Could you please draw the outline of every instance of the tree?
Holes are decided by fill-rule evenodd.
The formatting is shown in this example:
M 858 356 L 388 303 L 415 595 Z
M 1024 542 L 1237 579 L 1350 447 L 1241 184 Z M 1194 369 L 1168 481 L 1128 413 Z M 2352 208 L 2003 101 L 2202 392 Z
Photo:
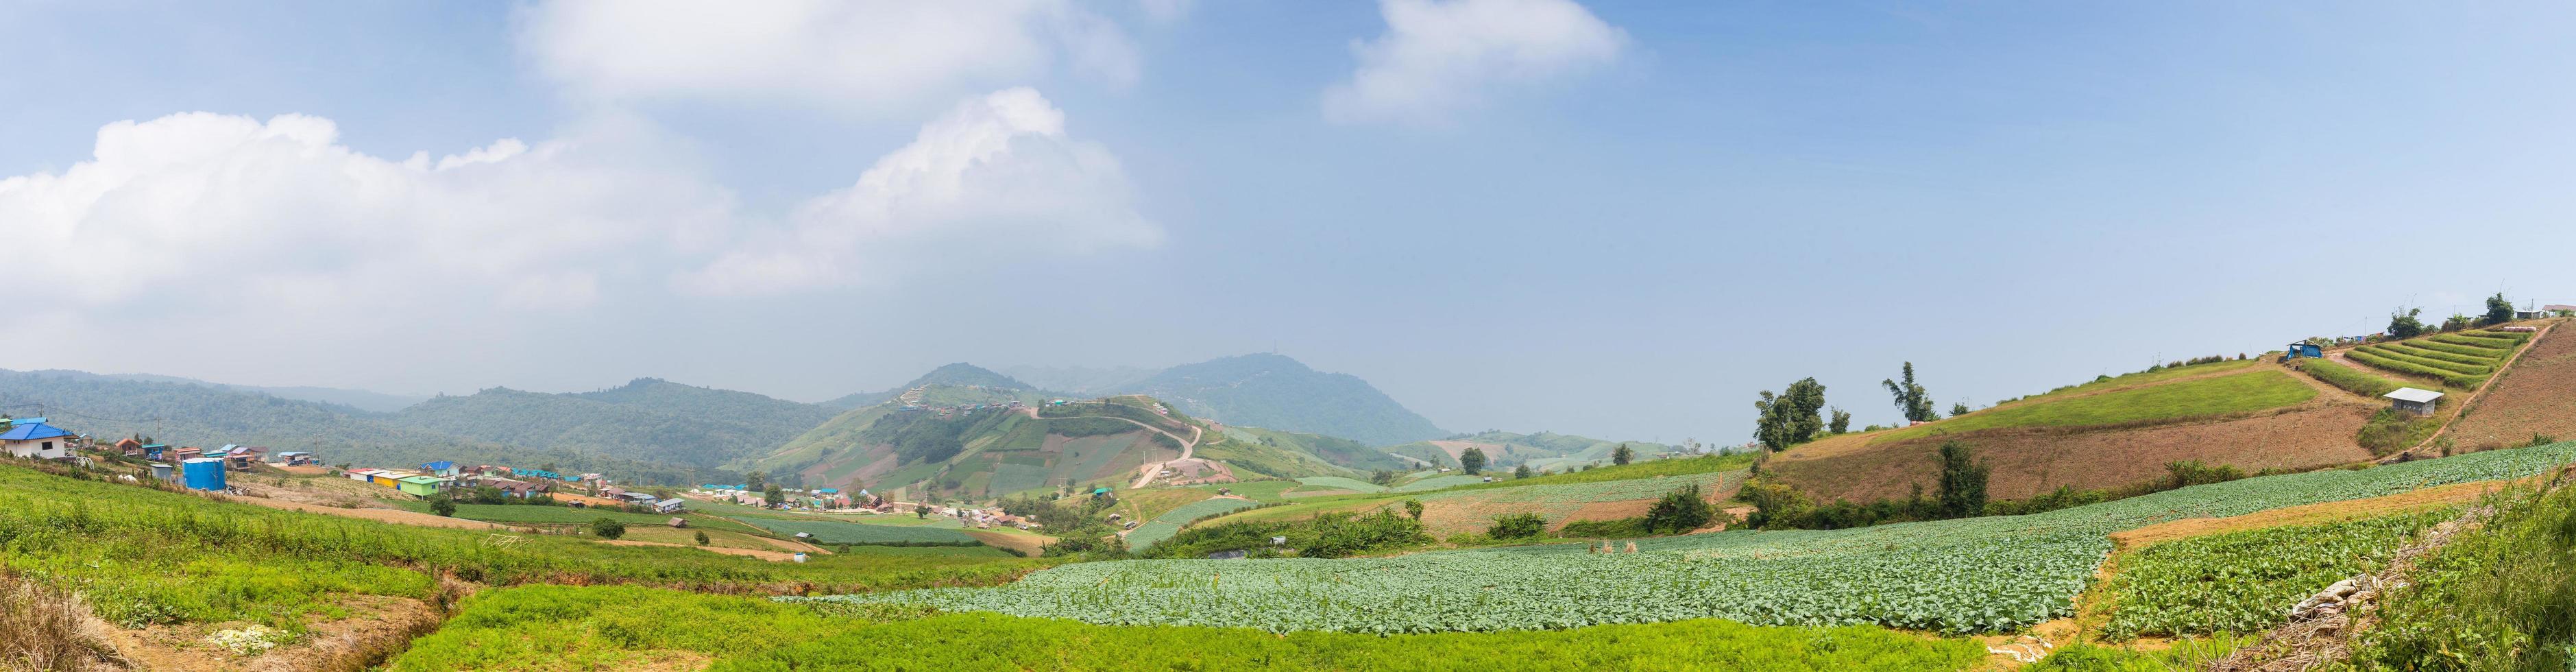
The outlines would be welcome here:
M 766 472 L 754 471 L 745 475 L 745 490 L 760 491 L 765 489 L 766 481 Z
M 1398 475 L 1395 471 L 1380 469 L 1374 471 L 1369 479 L 1371 483 L 1382 486 L 1392 485 Z
M 918 519 L 926 519 L 927 514 L 931 512 L 932 508 L 927 505 L 916 505 L 914 511 Z
M 1696 483 L 1666 494 L 1650 508 L 1644 519 L 1645 527 L 1651 532 L 1679 533 L 1697 529 L 1706 525 L 1714 518 L 1714 507 L 1701 496 L 1700 488 Z
M 1951 417 L 1958 417 L 1970 413 L 1972 409 L 1968 405 L 1963 402 L 1955 402 L 1950 414 Z
M 457 509 L 452 497 L 447 494 L 441 493 L 432 497 L 429 504 L 433 513 L 442 517 L 452 517 Z
M 780 485 L 770 484 L 763 490 L 763 498 L 766 503 L 770 505 L 776 505 L 784 503 L 786 500 L 783 490 Z
M 1479 447 L 1468 447 L 1459 457 L 1459 461 L 1464 472 L 1469 475 L 1477 475 L 1487 463 L 1487 457 Z
M 1891 392 L 1896 406 L 1900 409 L 1907 420 L 1917 422 L 1928 422 L 1939 418 L 1923 385 L 1918 384 L 1912 364 L 1908 361 L 1904 363 L 1900 379 L 1883 380 L 1883 386 Z
M 1828 427 L 1831 434 L 1841 434 L 1849 431 L 1852 415 L 1848 412 L 1835 407 L 1831 412 L 1831 419 Z
M 694 540 L 696 545 L 701 546 L 705 546 L 710 543 L 710 539 L 706 532 L 701 530 L 694 533 Z
M 2390 337 L 2400 339 L 2411 338 L 2422 335 L 2427 331 L 2425 325 L 2419 320 L 2422 308 L 2403 308 L 2392 312 L 2387 332 Z
M 1545 531 L 1545 520 L 1537 514 L 1524 512 L 1504 515 L 1496 518 L 1488 529 L 1488 535 L 1495 539 L 1516 539 L 1536 536 Z
M 2454 313 L 2454 315 L 2446 319 L 2440 328 L 2441 331 L 2450 332 L 2465 330 L 2472 326 L 2473 320 L 2468 315 Z
M 1531 468 L 1525 463 L 1516 466 L 1513 473 L 1514 479 L 1522 479 L 1531 478 L 1534 474 Z
M 2500 292 L 2485 300 L 2486 311 L 2483 316 L 2483 323 L 2491 325 L 2513 321 L 2515 311 L 2513 304 Z
M 1985 508 L 1989 468 L 1973 458 L 1971 447 L 1960 441 L 1948 441 L 1939 447 L 1940 467 L 1937 485 L 1937 499 L 1943 514 L 1951 518 L 1962 518 L 1978 515 Z
M 1634 453 L 1628 444 L 1622 443 L 1613 451 L 1613 463 L 1616 465 L 1627 465 L 1632 461 Z
M 1421 520 L 1425 509 L 1424 504 L 1417 499 L 1409 499 L 1403 502 L 1403 506 L 1410 517 L 1416 521 Z
M 1824 407 L 1824 386 L 1811 377 L 1791 383 L 1780 395 L 1763 390 L 1755 404 L 1759 413 L 1755 437 L 1759 443 L 1776 452 L 1812 440 L 1826 425 L 1820 413 Z
M 613 540 L 621 538 L 626 529 L 624 524 L 612 518 L 602 517 L 595 520 L 590 527 L 592 533 L 599 538 Z

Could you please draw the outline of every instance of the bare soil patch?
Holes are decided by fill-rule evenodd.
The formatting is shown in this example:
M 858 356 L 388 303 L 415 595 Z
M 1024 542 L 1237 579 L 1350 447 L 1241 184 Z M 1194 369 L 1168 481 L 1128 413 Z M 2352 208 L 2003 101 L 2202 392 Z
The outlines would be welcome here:
M 2450 426 L 2449 435 L 2460 450 L 2476 450 L 2527 444 L 2535 433 L 2563 439 L 2576 439 L 2576 336 L 2551 329 L 2528 348 L 2514 364 L 2493 381 L 2465 417 Z
M 1951 440 L 1966 441 L 1993 470 L 1988 491 L 1996 499 L 2022 499 L 2067 485 L 2082 489 L 2122 486 L 2164 477 L 2166 463 L 2181 460 L 2232 466 L 2249 472 L 2267 468 L 2309 468 L 2362 461 L 2373 457 L 2355 443 L 2355 435 L 2374 409 L 2356 404 L 2313 402 L 2287 411 L 2223 421 L 2090 431 L 2038 428 L 1998 429 L 1869 445 L 1864 436 L 1836 436 L 1781 454 L 1764 467 L 1793 485 L 1824 500 L 1843 499 L 1857 502 L 1910 496 L 1916 484 L 1928 492 L 1934 488 L 1938 445 Z
M 346 618 L 309 624 L 306 636 L 255 656 L 239 655 L 208 643 L 205 638 L 214 632 L 244 627 L 239 623 L 157 626 L 141 630 L 109 629 L 108 640 L 140 669 L 191 672 L 281 672 L 323 670 L 362 670 L 406 648 L 411 640 L 437 629 L 444 615 L 434 606 L 416 599 L 349 594 L 335 604 L 351 615 Z
M 1053 542 L 1055 538 L 1030 534 L 1017 534 L 981 529 L 965 529 L 966 534 L 990 546 L 1015 550 L 1034 556 L 1042 551 L 1045 544 Z
M 1490 455 L 1499 455 L 1504 447 L 1502 444 L 1447 440 L 1436 440 L 1427 442 L 1443 450 L 1453 461 L 1458 459 L 1467 448 L 1478 448 Z

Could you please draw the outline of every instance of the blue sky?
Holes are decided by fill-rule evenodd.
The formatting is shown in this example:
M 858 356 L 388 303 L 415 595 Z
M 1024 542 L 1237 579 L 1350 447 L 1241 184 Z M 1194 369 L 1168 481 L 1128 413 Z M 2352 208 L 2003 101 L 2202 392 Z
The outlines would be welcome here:
M 1165 365 L 1269 349 L 1371 381 L 1442 426 L 1732 443 L 1749 436 L 1755 392 L 1813 375 L 1864 424 L 1897 417 L 1877 382 L 1911 359 L 1938 400 L 1984 404 L 2166 359 L 2260 350 L 2298 337 L 2373 332 L 2400 303 L 2471 312 L 2484 294 L 2576 304 L 2570 249 L 2570 8 L 2549 4 L 1955 4 L 1441 2 L 1010 2 L 773 4 L 759 17 L 634 3 L 1 3 L 0 211 L 23 320 L 0 330 L 0 367 L 150 372 L 242 383 L 461 393 L 492 385 L 551 391 L 598 389 L 643 375 L 810 400 L 893 385 L 938 364 Z

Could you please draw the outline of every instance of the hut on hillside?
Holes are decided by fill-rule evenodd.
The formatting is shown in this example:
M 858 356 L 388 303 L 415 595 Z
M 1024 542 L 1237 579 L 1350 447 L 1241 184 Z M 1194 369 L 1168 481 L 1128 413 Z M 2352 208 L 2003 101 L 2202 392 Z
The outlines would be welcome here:
M 2443 393 L 2409 387 L 2403 387 L 2382 396 L 2391 400 L 2391 409 L 2423 416 L 2433 415 L 2436 411 L 2439 399 L 2443 397 Z

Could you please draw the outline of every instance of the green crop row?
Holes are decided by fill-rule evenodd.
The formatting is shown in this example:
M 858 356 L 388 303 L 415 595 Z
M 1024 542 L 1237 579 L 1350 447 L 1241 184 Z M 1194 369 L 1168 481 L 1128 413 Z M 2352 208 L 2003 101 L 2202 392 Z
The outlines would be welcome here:
M 2510 349 L 2520 344 L 2522 340 L 2509 337 L 2474 335 L 2451 333 L 2433 336 L 2429 339 L 2437 342 L 2497 349 Z
M 2356 349 L 2345 353 L 2348 358 L 2374 367 L 2395 372 L 2428 377 L 2441 380 L 2447 385 L 2460 388 L 2474 388 L 2483 382 L 2483 376 L 2466 375 L 2386 357 L 2361 349 Z
M 2422 348 L 2415 342 L 2399 342 L 2376 346 L 2388 352 L 2425 359 L 2443 361 L 2480 367 L 2489 368 L 2501 358 L 2497 356 L 2479 356 L 2465 355 L 2436 350 Z
M 2397 382 L 2325 359 L 2311 359 L 2301 363 L 2301 370 L 2326 383 L 2353 393 L 2368 397 L 2378 397 L 2401 387 Z
M 2499 450 L 2357 470 L 2334 470 L 2244 479 L 2023 516 L 1986 517 L 1827 531 L 1731 531 L 1637 540 L 1638 553 L 1595 554 L 1585 543 L 1427 552 L 1391 557 L 1341 559 L 1149 560 L 1081 563 L 1035 572 L 1012 584 L 988 589 L 933 589 L 810 599 L 1071 619 L 1100 624 L 1248 627 L 1277 632 L 1320 630 L 1387 633 L 1570 628 L 1603 624 L 1726 618 L 1753 624 L 1820 626 L 1870 623 L 1947 632 L 1986 632 L 2015 629 L 2071 614 L 2073 597 L 2088 585 L 2115 532 L 2180 518 L 2233 516 L 2281 507 L 2386 495 L 2434 485 L 2528 476 L 2576 459 L 2576 442 Z
M 2109 588 L 2116 609 L 2102 636 L 2115 641 L 2146 635 L 2171 636 L 2220 632 L 2256 632 L 2284 623 L 2293 605 L 2340 580 L 2379 568 L 2423 529 L 2457 515 L 2456 508 L 2320 525 L 2280 527 L 2200 537 L 2150 546 L 2124 558 Z
M 1432 477 L 1399 485 L 1388 490 L 1392 492 L 1424 492 L 1466 485 L 1479 484 L 1483 482 L 1484 476 L 1457 474 L 1451 474 Z
M 657 662 L 721 672 L 786 672 L 800 670 L 1489 670 L 1512 669 L 1963 670 L 1982 668 L 1988 654 L 1976 640 L 1932 638 L 1868 627 L 1814 628 L 1758 627 L 1713 619 L 1580 630 L 1380 636 L 1311 631 L 1283 636 L 1237 628 L 1173 627 L 1108 627 L 1064 620 L 1016 618 L 992 614 L 926 614 L 919 610 L 792 606 L 744 597 L 629 587 L 534 586 L 486 591 L 463 601 L 457 616 L 385 665 L 392 672 L 658 668 Z
M 2402 344 L 2419 349 L 2480 358 L 2485 361 L 2499 361 L 2511 353 L 2510 349 L 2493 348 L 2445 343 L 2429 339 L 2415 339 L 2401 342 Z
M 1131 550 L 1142 551 L 1168 538 L 1190 523 L 1203 519 L 1247 508 L 1259 506 L 1258 502 L 1245 499 L 1227 498 L 1212 498 L 1178 507 L 1166 512 L 1128 532 L 1125 541 Z
M 2381 346 L 2363 346 L 2353 352 L 2364 352 L 2386 358 L 2441 370 L 2460 375 L 2482 376 L 2493 372 L 2493 366 L 2448 361 L 2417 356 L 2397 349 Z
M 1321 489 L 1341 489 L 1364 493 L 1374 493 L 1386 491 L 1387 487 L 1352 478 L 1329 476 L 1303 477 L 1294 479 L 1299 483 Z

